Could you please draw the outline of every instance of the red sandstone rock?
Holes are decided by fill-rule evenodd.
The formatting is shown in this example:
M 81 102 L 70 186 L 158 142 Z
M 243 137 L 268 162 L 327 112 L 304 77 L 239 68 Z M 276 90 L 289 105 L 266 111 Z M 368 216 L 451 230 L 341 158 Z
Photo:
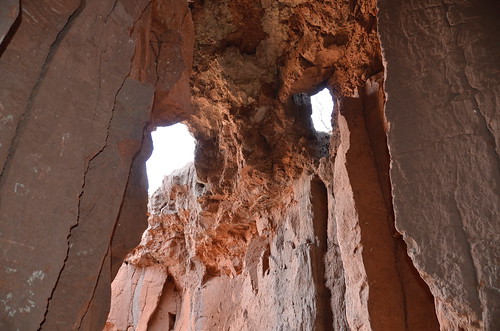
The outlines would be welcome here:
M 339 244 L 346 275 L 346 300 L 348 321 L 351 329 L 373 329 L 378 330 L 395 329 L 430 330 L 439 328 L 434 315 L 434 305 L 426 287 L 419 284 L 416 272 L 410 262 L 404 259 L 393 226 L 390 205 L 385 200 L 383 184 L 389 184 L 380 177 L 380 173 L 387 173 L 389 169 L 376 162 L 374 155 L 385 156 L 385 135 L 374 136 L 373 132 L 377 127 L 383 132 L 383 122 L 371 122 L 372 130 L 367 129 L 366 117 L 381 113 L 377 105 L 383 105 L 382 76 L 378 75 L 370 79 L 365 88 L 359 90 L 359 98 L 345 98 L 338 106 L 339 110 L 338 121 L 340 136 L 340 145 L 336 155 L 334 174 L 335 210 L 337 221 Z M 379 153 L 375 153 L 377 144 L 383 148 Z
M 133 197 L 130 187 L 123 202 L 131 165 L 141 146 L 153 99 L 153 88 L 128 77 L 135 42 L 129 35 L 147 2 L 85 1 L 24 2 L 19 27 L 8 41 L 0 60 L 1 93 L 0 132 L 1 195 L 0 199 L 2 258 L 1 296 L 5 302 L 0 318 L 0 328 L 5 329 L 65 329 L 99 329 L 105 321 L 109 305 L 111 257 L 121 259 L 127 252 L 110 251 L 111 240 L 120 211 Z M 144 228 L 144 214 L 130 227 L 122 216 L 118 226 L 135 231 L 135 240 L 123 246 L 133 247 Z M 113 247 L 121 245 L 114 240 Z M 136 180 L 134 173 L 129 182 Z
M 0 46 L 5 38 L 10 30 L 15 30 L 17 27 L 13 26 L 19 14 L 19 0 L 4 0 L 0 5 L 0 13 L 1 17 L 0 24 Z M 0 47 L 0 55 L 4 48 L 4 47 Z M 10 32 L 11 36 L 15 31 Z M 7 43 L 8 41 L 4 42 Z
M 178 298 L 171 282 L 168 282 L 168 275 L 159 265 L 144 269 L 139 269 L 131 265 L 124 265 L 114 280 L 112 290 L 114 294 L 110 313 L 110 317 L 107 322 L 104 330 L 127 330 L 131 327 L 135 330 L 149 330 L 154 329 L 153 323 L 160 324 L 163 329 L 169 329 L 173 326 L 168 319 L 170 315 L 178 310 L 177 304 Z M 160 311 L 157 307 L 160 304 L 163 304 Z M 130 307 L 125 305 L 130 303 Z
M 193 25 L 191 14 L 186 1 L 166 0 L 151 0 L 136 25 L 135 33 L 137 37 L 136 50 L 132 63 L 131 76 L 141 81 L 150 83 L 155 86 L 155 98 L 152 115 L 152 121 L 158 125 L 169 125 L 185 119 L 192 113 L 190 95 L 190 88 L 189 83 L 193 57 L 194 36 Z
M 0 231 L 1 250 L 0 291 L 0 329 L 91 330 L 219 330 L 322 330 L 373 329 L 377 330 L 498 329 L 498 183 L 498 64 L 499 26 L 494 16 L 496 4 L 400 3 L 393 0 L 364 0 L 355 2 L 282 0 L 278 1 L 71 0 L 5 1 L 0 6 Z M 187 123 L 198 142 L 195 163 L 169 177 L 150 200 L 148 227 L 139 243 L 146 219 L 144 162 L 151 148 L 147 129 L 181 120 Z M 328 85 L 336 100 L 335 130 L 331 137 L 314 133 L 309 116 L 311 111 L 306 94 Z M 124 255 L 135 246 L 119 270 Z M 385 69 L 378 36 L 382 41 Z M 117 276 L 110 294 L 110 281 Z
M 379 81 L 367 88 L 366 98 L 360 98 L 357 107 L 345 107 L 347 103 L 339 100 L 339 109 L 360 120 L 352 136 L 357 145 L 349 151 L 349 172 L 363 172 L 368 176 L 355 182 L 356 200 L 346 199 L 350 192 L 340 190 L 334 181 L 342 175 L 331 169 L 333 159 L 324 158 L 319 169 L 321 139 L 311 131 L 307 98 L 292 93 L 312 91 L 336 70 L 331 82 L 339 96 L 356 94 L 361 81 L 380 68 L 377 39 L 373 24 L 375 9 L 372 3 L 363 3 L 358 9 L 365 19 L 357 21 L 335 16 L 339 13 L 320 4 L 284 5 L 279 11 L 273 4 L 228 6 L 221 2 L 207 2 L 202 6 L 197 4 L 193 12 L 196 35 L 193 87 L 194 114 L 188 122 L 198 140 L 195 167 L 172 175 L 152 198 L 149 225 L 141 243 L 128 258 L 128 263 L 146 269 L 159 263 L 165 267 L 173 278 L 184 303 L 176 314 L 181 316 L 174 328 L 214 329 L 218 327 L 240 329 L 320 329 L 358 327 L 384 329 L 437 329 L 432 300 L 427 287 L 416 284 L 418 277 L 408 260 L 401 259 L 399 239 L 394 239 L 387 163 L 378 164 L 370 155 L 373 146 L 381 147 L 382 160 L 387 157 L 384 122 L 379 120 L 370 127 L 383 133 L 369 137 L 362 117 L 382 114 L 384 95 Z M 364 228 L 359 254 L 365 245 L 364 258 L 354 259 L 346 245 L 353 227 Z M 327 17 L 313 15 L 322 12 L 346 25 L 340 31 L 314 21 Z M 353 284 L 353 268 L 366 269 L 364 290 Z M 335 145 L 349 144 L 350 138 L 342 132 L 332 137 L 332 154 L 336 153 Z M 367 210 L 361 214 L 348 219 L 337 206 L 343 201 L 352 210 Z M 365 300 L 356 306 L 351 299 L 366 292 Z M 375 102 L 374 108 L 363 108 L 363 100 Z M 306 173 L 318 173 L 327 186 Z M 424 308 L 404 310 L 404 306 L 410 303 Z M 344 149 L 337 154 L 337 162 L 348 151 Z M 422 325 L 421 311 L 430 315 Z M 231 299 L 220 301 L 227 293 L 231 293 Z M 255 31 L 247 35 L 237 29 Z M 349 38 L 366 41 L 348 43 Z M 359 190 L 366 190 L 361 198 L 357 197 Z M 281 86 L 277 92 L 272 93 L 273 86 Z M 275 75 L 278 64 L 282 75 Z M 416 299 L 405 301 L 405 294 Z M 369 210 L 381 210 L 373 215 Z
M 500 175 L 499 150 L 499 78 L 500 24 L 497 17 L 500 8 L 498 3 L 475 1 L 468 3 L 443 4 L 430 2 L 410 3 L 388 0 L 380 0 L 379 22 L 381 39 L 386 63 L 386 90 L 388 97 L 385 111 L 389 127 L 388 142 L 392 163 L 391 174 L 397 230 L 402 233 L 408 246 L 408 252 L 423 278 L 428 284 L 436 300 L 438 317 L 443 330 L 496 330 L 500 328 L 500 308 L 498 260 L 500 235 L 499 226 L 500 213 L 499 192 Z
M 217 329 L 224 326 L 241 330 L 288 328 L 303 325 L 304 329 L 327 329 L 332 322 L 329 291 L 326 287 L 323 259 L 327 253 L 326 230 L 328 215 L 326 206 L 327 190 L 319 180 L 306 176 L 297 180 L 292 191 L 286 193 L 291 194 L 288 205 L 284 205 L 279 213 L 283 217 L 275 236 L 268 239 L 257 236 L 249 240 L 241 269 L 229 275 L 210 275 L 203 264 L 205 256 L 195 256 L 200 252 L 191 246 L 197 244 L 197 239 L 211 234 L 202 223 L 196 224 L 191 222 L 201 218 L 195 216 L 188 224 L 183 216 L 186 207 L 193 211 L 192 198 L 185 196 L 195 193 L 196 183 L 189 185 L 181 179 L 195 179 L 192 166 L 176 174 L 164 182 L 165 188 L 158 191 L 152 199 L 150 224 L 141 244 L 128 259 L 128 264 L 123 265 L 117 278 L 113 284 L 114 302 L 107 326 L 111 330 L 124 330 L 125 323 L 119 321 L 125 314 L 130 319 L 133 314 L 127 312 L 133 299 L 121 290 L 129 288 L 126 282 L 132 282 L 142 292 L 149 288 L 147 280 L 140 280 L 135 284 L 136 276 L 120 277 L 131 270 L 143 272 L 163 266 L 172 278 L 183 304 L 171 305 L 179 299 L 172 298 L 158 303 L 157 309 L 163 310 L 169 305 L 176 308 L 170 314 L 176 317 L 175 330 L 190 326 L 199 330 Z M 223 267 L 229 267 L 231 262 L 220 261 Z M 219 232 L 218 240 L 227 240 Z M 183 228 L 175 227 L 178 223 L 184 224 Z M 135 321 L 136 329 L 141 329 Z M 342 319 L 336 316 L 340 324 Z M 149 315 L 145 310 L 146 320 Z

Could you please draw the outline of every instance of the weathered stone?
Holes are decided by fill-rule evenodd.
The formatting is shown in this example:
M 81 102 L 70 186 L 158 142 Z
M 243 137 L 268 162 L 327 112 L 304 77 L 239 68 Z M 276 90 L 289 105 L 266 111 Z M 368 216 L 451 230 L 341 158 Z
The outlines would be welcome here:
M 380 75 L 364 87 L 367 77 L 381 69 L 374 19 L 374 2 L 362 3 L 358 9 L 362 18 L 351 20 L 335 16 L 344 9 L 308 4 L 299 5 L 289 3 L 252 5 L 242 2 L 235 5 L 208 1 L 193 8 L 196 35 L 193 86 L 194 115 L 187 121 L 198 141 L 194 167 L 187 168 L 165 179 L 164 186 L 151 198 L 149 226 L 141 243 L 126 260 L 142 270 L 159 264 L 165 267 L 182 295 L 182 303 L 176 312 L 175 330 L 187 328 L 206 330 L 219 327 L 237 330 L 274 329 L 343 329 L 360 327 L 380 329 L 438 329 L 432 297 L 408 259 L 400 237 L 394 237 L 390 182 L 388 178 L 388 156 L 383 116 L 384 94 Z M 307 97 L 296 93 L 313 91 L 329 78 L 337 97 L 337 110 L 349 115 L 350 124 L 331 137 L 331 158 L 321 151 L 324 147 L 322 137 L 311 130 L 309 101 Z M 357 259 L 350 255 L 348 224 L 362 229 L 359 253 L 365 248 L 364 257 Z M 333 169 L 333 161 L 340 162 L 347 155 L 346 168 L 352 178 L 344 178 L 351 187 L 344 191 L 336 184 L 343 181 L 340 169 Z M 354 267 L 363 271 L 366 285 L 364 290 L 353 283 Z M 342 214 L 341 202 L 349 209 L 363 211 L 351 219 Z M 325 22 L 327 16 L 345 24 L 341 32 Z M 353 304 L 352 298 L 367 294 L 362 304 Z M 328 13 L 325 17 L 312 15 L 319 12 Z M 348 146 L 337 153 L 338 144 Z M 109 322 L 119 317 L 111 314 Z M 116 300 L 117 305 L 130 305 Z M 357 199 L 346 199 L 349 194 Z M 246 29 L 256 33 L 245 34 Z M 365 125 L 365 116 L 371 120 Z
M 95 330 L 280 330 L 437 330 L 498 330 L 498 188 L 499 180 L 498 95 L 500 25 L 494 14 L 500 9 L 494 2 L 377 1 L 364 0 L 350 2 L 290 0 L 269 1 L 87 0 L 4 0 L 0 5 L 0 262 L 0 329 Z M 195 163 L 165 179 L 162 187 L 151 197 L 146 232 L 146 187 L 144 164 L 152 148 L 148 131 L 158 125 L 167 125 L 184 120 L 197 140 Z M 327 86 L 335 99 L 332 134 L 319 134 L 311 127 L 309 95 Z
M 167 0 L 151 0 L 136 25 L 135 33 L 137 37 L 136 51 L 132 63 L 131 76 L 141 81 L 150 83 L 156 87 L 154 105 L 152 115 L 152 122 L 156 125 L 170 125 L 182 120 L 187 119 L 192 112 L 190 96 L 191 92 L 189 83 L 193 58 L 194 36 L 193 23 L 187 1 Z
M 500 51 L 500 24 L 497 18 L 499 3 L 483 1 L 442 3 L 434 1 L 410 2 L 380 0 L 379 26 L 386 68 L 386 90 L 388 97 L 385 111 L 389 127 L 388 142 L 392 163 L 391 174 L 397 230 L 403 234 L 408 247 L 408 251 L 424 280 L 428 283 L 437 303 L 437 311 L 442 330 L 495 330 L 500 328 L 500 308 L 498 263 L 500 234 L 498 221 L 500 217 L 499 188 L 500 179 L 499 140 L 500 63 L 497 58 Z
M 19 14 L 19 0 L 4 0 L 0 5 L 0 54 L 1 54 L 4 47 L 1 47 L 2 42 L 9 32 L 17 27 L 13 26 Z M 12 34 L 16 31 L 12 31 L 11 34 Z
M 334 173 L 335 210 L 338 230 L 338 239 L 346 277 L 346 308 L 349 324 L 352 329 L 399 330 L 432 330 L 438 329 L 438 325 L 434 315 L 434 304 L 426 286 L 421 285 L 410 261 L 404 259 L 405 253 L 401 248 L 397 234 L 393 228 L 393 220 L 390 201 L 385 200 L 390 192 L 389 184 L 380 174 L 388 174 L 388 164 L 383 162 L 386 152 L 385 134 L 375 135 L 376 130 L 383 131 L 383 122 L 372 120 L 369 129 L 365 118 L 376 118 L 381 112 L 383 104 L 382 76 L 378 75 L 370 79 L 365 87 L 360 89 L 358 98 L 346 98 L 339 103 L 338 123 L 340 134 L 340 145 L 336 155 Z
M 102 291 L 109 293 L 110 282 L 108 248 L 123 197 L 131 164 L 141 145 L 153 98 L 153 89 L 127 78 L 134 49 L 134 41 L 130 39 L 130 33 L 142 9 L 139 3 L 132 5 L 99 1 L 23 3 L 23 13 L 19 27 L 0 58 L 1 84 L 8 84 L 1 91 L 2 158 L 1 199 L 2 282 L 0 293 L 5 306 L 0 318 L 1 329 L 76 329 L 90 308 L 97 312 L 93 317 L 95 324 L 104 323 L 109 302 Z M 105 181 L 110 189 L 106 193 L 102 186 Z
M 162 328 L 170 330 L 173 325 L 169 325 L 168 318 L 169 312 L 177 312 L 176 297 L 171 286 L 173 284 L 167 280 L 168 276 L 161 266 L 155 266 L 145 269 L 139 269 L 131 265 L 124 265 L 121 269 L 114 281 L 112 290 L 114 294 L 110 316 L 104 330 L 127 330 L 130 326 L 135 330 L 150 330 L 153 323 L 153 319 L 160 320 L 156 323 L 164 323 Z M 157 306 L 165 301 L 166 297 L 169 303 L 161 308 L 167 311 L 157 311 Z M 163 318 L 166 312 L 167 320 Z M 168 304 L 173 304 L 173 307 L 169 307 Z
M 156 293 L 159 286 L 150 284 L 146 276 L 142 279 L 130 274 L 131 269 L 137 273 L 154 272 L 160 264 L 174 280 L 181 297 L 177 298 L 168 293 L 169 300 L 161 301 L 153 299 L 156 309 L 170 312 L 171 319 L 175 316 L 175 330 L 189 327 L 199 330 L 215 329 L 222 325 L 235 330 L 276 329 L 289 329 L 298 328 L 319 330 L 328 329 L 333 319 L 330 304 L 330 288 L 326 287 L 325 278 L 336 277 L 324 272 L 324 256 L 329 254 L 326 229 L 329 217 L 327 206 L 328 194 L 326 188 L 318 178 L 308 176 L 298 179 L 286 195 L 291 195 L 288 203 L 279 213 L 282 218 L 273 238 L 254 237 L 249 241 L 241 271 L 230 275 L 206 276 L 206 268 L 200 268 L 200 259 L 194 254 L 201 254 L 193 246 L 207 229 L 201 224 L 187 223 L 182 215 L 186 210 L 181 208 L 189 206 L 192 212 L 197 210 L 185 202 L 195 203 L 192 194 L 181 179 L 194 178 L 193 168 L 189 167 L 165 180 L 165 188 L 157 192 L 153 201 L 150 224 L 141 244 L 129 258 L 129 263 L 123 265 L 113 285 L 113 304 L 107 326 L 111 330 L 125 330 L 126 323 L 119 319 L 137 317 L 151 321 L 152 316 L 148 309 L 128 312 L 135 299 L 130 294 L 128 282 L 133 282 L 133 288 L 141 288 L 134 296 L 142 296 L 142 292 Z M 347 328 L 341 316 L 336 316 L 337 324 L 343 329 Z M 127 325 L 143 331 L 137 319 Z M 179 229 L 179 222 L 190 229 Z M 222 237 L 223 232 L 217 240 L 230 240 Z
M 110 261 L 105 259 L 109 253 L 110 239 L 115 228 L 115 221 L 118 217 L 123 199 L 132 161 L 140 147 L 143 135 L 143 129 L 146 125 L 153 98 L 153 89 L 131 79 L 126 79 L 117 94 L 105 146 L 89 163 L 82 192 L 79 201 L 80 212 L 76 226 L 71 230 L 69 240 L 70 248 L 61 274 L 49 304 L 46 320 L 43 326 L 49 329 L 80 329 L 80 324 L 63 324 L 66 315 L 75 316 L 80 316 L 80 320 L 84 318 L 89 301 L 99 300 L 101 296 L 93 297 L 98 278 L 102 276 L 102 268 L 110 269 Z M 96 232 L 102 235 L 94 239 L 93 247 L 89 247 L 88 241 Z M 101 175 L 101 169 L 111 169 L 111 173 L 105 176 Z M 81 270 L 88 270 L 89 276 L 82 279 Z M 105 197 L 109 203 L 96 205 L 96 201 L 105 201 Z M 80 289 L 69 298 L 67 294 L 76 289 Z M 99 306 L 106 307 L 110 301 L 103 301 Z M 128 123 L 138 123 L 132 130 Z M 106 191 L 102 190 L 103 185 L 110 188 Z M 108 273 L 108 283 L 111 279 Z

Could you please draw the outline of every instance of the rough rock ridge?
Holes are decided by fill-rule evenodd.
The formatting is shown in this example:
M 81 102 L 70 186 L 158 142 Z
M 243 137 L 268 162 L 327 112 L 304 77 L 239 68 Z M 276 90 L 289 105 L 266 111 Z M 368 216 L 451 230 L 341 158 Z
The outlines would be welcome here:
M 500 330 L 498 264 L 499 254 L 499 120 L 500 40 L 499 5 L 494 1 L 416 1 L 194 0 L 4 0 L 0 6 L 0 329 L 10 330 L 290 330 Z M 149 219 L 144 164 L 151 150 L 149 131 L 158 125 L 167 125 L 184 120 L 197 140 L 195 163 L 171 175 L 149 201 Z M 309 96 L 327 86 L 335 101 L 332 135 L 318 134 L 311 126 Z

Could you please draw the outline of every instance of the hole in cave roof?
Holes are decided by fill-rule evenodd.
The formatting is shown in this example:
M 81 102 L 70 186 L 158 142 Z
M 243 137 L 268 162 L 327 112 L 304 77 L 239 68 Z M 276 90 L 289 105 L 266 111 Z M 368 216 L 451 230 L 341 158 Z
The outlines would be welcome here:
M 333 99 L 328 89 L 326 87 L 316 94 L 311 96 L 312 113 L 311 117 L 315 130 L 321 132 L 331 133 L 332 129 L 331 122 L 333 110 Z
M 147 160 L 146 164 L 149 188 L 148 192 L 150 196 L 161 186 L 164 177 L 171 174 L 174 171 L 181 168 L 190 162 L 193 162 L 194 158 L 195 141 L 185 124 L 178 123 L 167 127 L 158 127 L 151 133 L 153 142 L 153 151 L 151 157 Z

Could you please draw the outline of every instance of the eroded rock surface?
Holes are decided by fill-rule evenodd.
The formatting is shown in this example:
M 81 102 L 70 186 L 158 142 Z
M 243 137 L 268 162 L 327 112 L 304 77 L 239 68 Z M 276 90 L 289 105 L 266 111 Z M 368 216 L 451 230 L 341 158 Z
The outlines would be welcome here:
M 393 237 L 394 231 L 383 115 L 384 96 L 381 75 L 375 76 L 365 88 L 365 83 L 370 76 L 382 70 L 375 20 L 375 2 L 362 2 L 353 7 L 336 3 L 286 2 L 207 1 L 194 4 L 195 48 L 192 94 L 194 114 L 187 120 L 198 142 L 195 165 L 166 179 L 163 187 L 151 197 L 149 226 L 139 246 L 128 258 L 125 268 L 141 274 L 160 264 L 174 281 L 182 302 L 175 313 L 174 329 L 248 329 L 402 329 L 437 328 L 432 297 L 407 257 L 401 239 Z M 315 133 L 310 120 L 311 107 L 307 95 L 326 84 L 336 96 L 338 122 L 343 124 L 344 114 L 352 123 L 338 127 L 332 137 Z M 106 327 L 111 330 L 140 326 L 138 320 L 129 318 L 127 326 L 116 312 L 112 312 Z M 363 116 L 374 118 L 369 137 Z M 370 155 L 375 152 L 382 155 L 374 160 Z M 122 305 L 115 296 L 112 305 Z M 353 11 L 354 17 L 342 14 Z M 128 284 L 129 280 L 116 280 Z
M 330 1 L 176 0 L 75 0 L 5 1 L 0 4 L 0 233 L 1 250 L 0 291 L 0 330 L 47 330 L 332 330 L 498 330 L 498 182 L 498 49 L 500 32 L 494 3 L 406 2 L 391 0 Z M 151 150 L 148 131 L 156 125 L 167 125 L 184 120 L 197 140 L 195 163 L 169 176 L 149 201 L 149 218 L 146 225 L 146 181 L 143 165 Z M 335 100 L 332 135 L 319 134 L 311 127 L 309 95 L 327 86 Z
M 346 329 L 345 317 L 341 309 L 338 316 L 332 317 L 330 302 L 330 290 L 326 288 L 323 259 L 327 253 L 327 237 L 328 215 L 327 190 L 321 180 L 313 175 L 307 175 L 294 181 L 289 190 L 280 194 L 284 204 L 276 207 L 275 213 L 280 215 L 280 224 L 273 235 L 257 234 L 250 235 L 242 229 L 222 225 L 222 229 L 212 228 L 207 219 L 217 217 L 208 211 L 202 211 L 197 201 L 210 194 L 207 190 L 199 188 L 200 183 L 195 180 L 194 168 L 190 166 L 166 180 L 165 188 L 155 193 L 148 228 L 139 247 L 130 255 L 119 274 L 131 273 L 135 276 L 118 278 L 113 282 L 114 292 L 112 307 L 106 330 L 123 330 L 131 326 L 135 329 L 146 329 L 140 325 L 155 324 L 155 315 L 150 312 L 150 306 L 159 311 L 168 311 L 174 322 L 169 326 L 178 330 L 189 329 L 203 330 L 218 329 L 247 330 L 263 329 L 268 330 L 284 328 L 325 329 L 334 319 L 341 329 Z M 160 284 L 150 284 L 148 274 L 160 268 L 163 273 Z M 215 258 L 223 272 L 213 276 L 214 264 L 206 265 Z M 343 281 L 341 267 L 336 279 L 332 278 L 330 283 Z M 169 289 L 169 281 L 176 288 L 175 297 Z M 137 311 L 131 305 L 138 300 L 141 308 Z M 235 256 L 232 261 L 223 258 L 231 253 Z M 242 261 L 238 261 L 240 250 L 243 251 Z M 143 303 L 145 294 L 149 298 Z

